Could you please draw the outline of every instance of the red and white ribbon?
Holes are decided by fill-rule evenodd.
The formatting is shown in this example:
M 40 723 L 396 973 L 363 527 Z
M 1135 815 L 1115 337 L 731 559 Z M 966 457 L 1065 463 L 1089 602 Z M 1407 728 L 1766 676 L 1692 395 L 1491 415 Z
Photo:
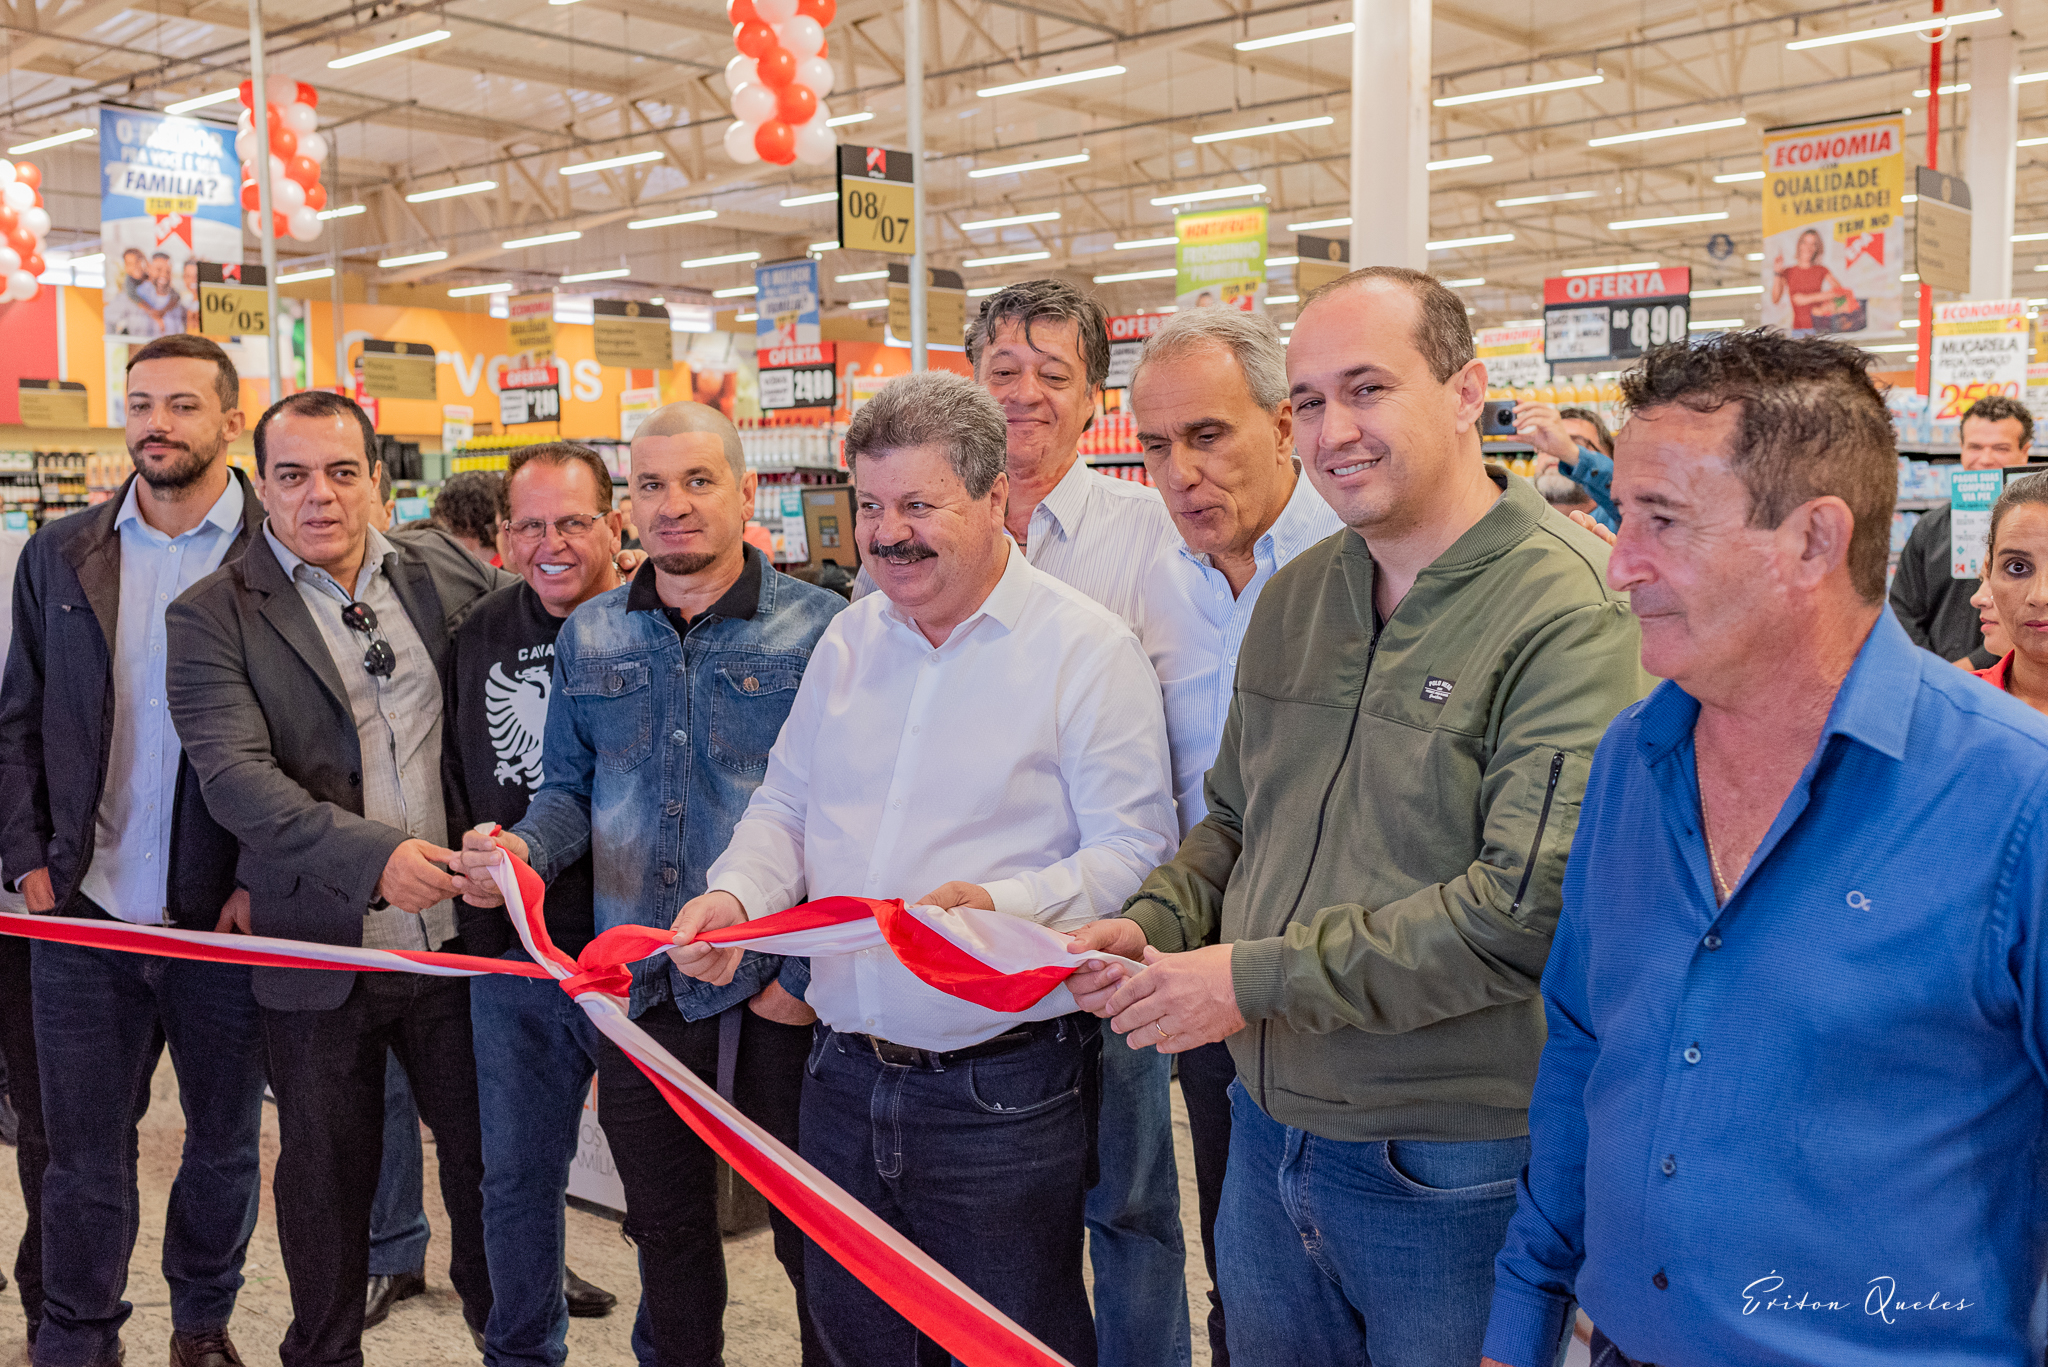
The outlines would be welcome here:
M 506 855 L 491 872 L 532 963 L 434 952 L 367 949 L 254 936 L 200 932 L 64 917 L 0 914 L 0 932 L 114 950 L 269 967 L 418 972 L 451 977 L 495 973 L 554 978 L 651 1081 L 694 1132 L 764 1196 L 877 1295 L 969 1367 L 1067 1367 L 1060 1357 L 715 1092 L 630 1020 L 626 1008 L 631 966 L 674 945 L 670 931 L 638 926 L 617 927 L 596 937 L 575 960 L 554 947 L 544 926 L 544 885 L 527 864 Z M 776 953 L 819 955 L 857 952 L 886 944 L 916 975 L 940 990 L 999 1012 L 1032 1007 L 1084 962 L 1066 951 L 1068 937 L 1034 922 L 972 908 L 905 907 L 901 902 L 837 896 L 701 936 L 701 940 Z

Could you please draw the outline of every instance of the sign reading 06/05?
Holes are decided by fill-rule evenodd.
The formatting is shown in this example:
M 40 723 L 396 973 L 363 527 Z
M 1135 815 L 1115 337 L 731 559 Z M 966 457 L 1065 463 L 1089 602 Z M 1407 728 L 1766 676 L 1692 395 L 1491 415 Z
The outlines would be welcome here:
M 839 241 L 842 250 L 911 255 L 916 251 L 914 207 L 915 161 L 910 153 L 879 148 L 842 145 L 837 149 Z
M 269 326 L 265 269 L 262 265 L 198 262 L 200 332 L 220 336 L 259 336 L 267 334 Z

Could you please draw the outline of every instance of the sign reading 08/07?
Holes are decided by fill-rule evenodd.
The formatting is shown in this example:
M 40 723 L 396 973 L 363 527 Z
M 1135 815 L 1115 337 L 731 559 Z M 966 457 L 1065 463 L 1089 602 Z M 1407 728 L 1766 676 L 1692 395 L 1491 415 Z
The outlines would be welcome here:
M 842 145 L 838 149 L 838 239 L 842 250 L 911 255 L 916 251 L 914 207 L 915 160 L 910 153 L 879 148 Z

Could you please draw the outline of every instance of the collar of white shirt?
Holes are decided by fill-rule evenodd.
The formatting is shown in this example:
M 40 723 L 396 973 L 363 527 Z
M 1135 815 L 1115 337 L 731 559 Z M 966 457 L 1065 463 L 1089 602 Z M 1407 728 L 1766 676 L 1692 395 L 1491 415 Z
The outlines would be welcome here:
M 1274 570 L 1344 525 L 1309 480 L 1297 458 L 1295 487 L 1276 521 L 1254 543 L 1255 560 L 1262 569 Z M 1213 562 L 1207 553 L 1194 550 L 1182 542 L 1179 547 L 1180 556 L 1206 569 L 1213 568 Z
M 1077 536 L 1087 511 L 1090 482 L 1096 478 L 1107 478 L 1096 474 L 1077 453 L 1068 470 L 1037 506 L 1044 510 L 1056 529 L 1064 536 L 1070 538 Z
M 231 472 L 225 489 L 199 524 L 184 535 L 188 535 L 208 525 L 233 535 L 243 517 L 244 497 L 240 481 Z M 116 517 L 114 528 L 118 531 L 131 522 L 139 523 L 139 529 L 155 532 L 142 516 L 139 506 L 139 488 L 143 482 L 139 475 L 131 480 Z
M 931 647 L 912 617 L 884 594 L 886 602 L 883 612 L 891 621 L 916 634 L 930 649 L 939 650 L 955 647 L 971 633 L 982 618 L 993 618 L 1006 631 L 1014 630 L 1022 616 L 1029 591 L 1031 570 L 1023 554 L 1004 536 L 1003 541 L 1007 558 L 1002 575 L 980 605 L 949 634 L 944 646 Z
M 356 585 L 347 590 L 352 598 L 359 599 L 372 576 L 382 568 L 387 557 L 394 553 L 394 546 L 373 526 L 366 526 L 366 549 Z M 281 542 L 267 518 L 264 525 L 264 533 L 281 567 L 288 578 L 297 579 L 296 569 L 306 562 Z M 323 576 L 326 571 L 311 567 Z

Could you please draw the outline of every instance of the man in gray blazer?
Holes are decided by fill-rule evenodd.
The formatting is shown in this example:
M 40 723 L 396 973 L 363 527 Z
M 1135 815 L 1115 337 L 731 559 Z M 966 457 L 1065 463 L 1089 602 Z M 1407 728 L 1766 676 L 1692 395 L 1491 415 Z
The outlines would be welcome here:
M 387 541 L 371 523 L 378 496 L 374 430 L 359 406 L 337 394 L 307 390 L 272 405 L 254 430 L 260 491 L 270 516 L 245 557 L 195 585 L 169 608 L 169 705 L 212 813 L 241 842 L 237 879 L 249 892 L 246 930 L 318 943 L 416 949 L 456 948 L 448 829 L 440 771 L 442 676 L 451 636 L 475 601 L 513 578 L 481 564 L 446 536 Z M 466 979 L 261 968 L 252 971 L 282 1133 L 276 1183 L 280 1243 L 295 1315 L 279 1351 L 285 1367 L 358 1360 L 365 1307 L 370 1210 L 379 1175 L 386 1049 L 404 1064 L 420 1113 L 434 1133 L 452 1241 L 451 1277 L 473 1331 L 483 1327 L 491 1304 L 481 1228 L 481 1141 Z

